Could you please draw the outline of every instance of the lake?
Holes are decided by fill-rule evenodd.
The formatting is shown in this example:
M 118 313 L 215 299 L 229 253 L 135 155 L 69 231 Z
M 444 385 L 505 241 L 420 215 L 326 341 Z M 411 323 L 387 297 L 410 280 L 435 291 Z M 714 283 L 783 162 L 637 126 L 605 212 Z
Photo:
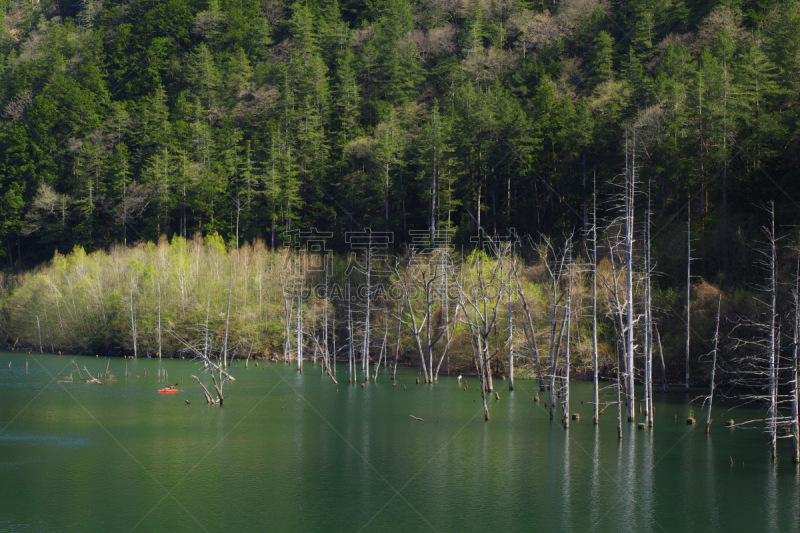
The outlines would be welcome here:
M 591 424 L 591 383 L 573 382 L 571 411 L 582 416 L 567 430 L 549 419 L 544 398 L 535 404 L 536 382 L 517 380 L 511 394 L 505 381 L 494 381 L 501 400 L 491 400 L 491 421 L 484 422 L 476 378 L 467 378 L 468 391 L 451 376 L 432 386 L 417 385 L 414 369 L 399 369 L 396 388 L 382 369 L 377 384 L 349 386 L 343 366 L 338 369 L 338 386 L 307 362 L 302 376 L 282 363 L 235 363 L 230 370 L 238 381 L 227 383 L 224 407 L 206 405 L 199 385 L 191 378 L 199 366 L 193 361 L 144 359 L 134 360 L 11 353 L 0 354 L 0 531 L 559 531 L 582 530 L 605 531 L 797 531 L 800 527 L 800 469 L 791 463 L 789 439 L 779 441 L 779 462 L 772 464 L 763 431 L 725 428 L 723 420 L 760 417 L 758 410 L 714 411 L 711 435 L 705 435 L 702 407 L 694 405 L 698 426 L 684 424 L 690 410 L 683 391 L 655 396 L 655 428 L 643 431 L 625 421 L 621 443 L 616 436 L 616 407 L 607 407 L 598 427 Z M 74 362 L 95 374 L 109 369 L 118 378 L 104 385 L 58 382 L 77 373 Z M 156 394 L 167 383 L 179 383 L 178 394 Z M 159 365 L 168 372 L 169 380 L 158 379 Z

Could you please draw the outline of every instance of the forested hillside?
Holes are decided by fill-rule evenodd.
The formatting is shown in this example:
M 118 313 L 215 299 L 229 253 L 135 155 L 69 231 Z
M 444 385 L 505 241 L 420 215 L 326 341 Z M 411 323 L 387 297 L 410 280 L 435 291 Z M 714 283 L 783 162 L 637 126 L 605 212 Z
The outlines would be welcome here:
M 7 266 L 34 264 L 79 245 L 89 250 L 158 239 L 160 235 L 220 234 L 230 243 L 261 238 L 270 246 L 280 245 L 287 230 L 316 227 L 340 234 L 365 227 L 395 231 L 397 242 L 407 241 L 409 230 L 449 224 L 462 244 L 481 227 L 498 234 L 510 227 L 532 235 L 584 229 L 595 175 L 601 199 L 618 191 L 627 140 L 641 182 L 652 188 L 655 261 L 661 270 L 680 278 L 687 206 L 691 207 L 698 258 L 695 273 L 724 284 L 747 278 L 744 261 L 766 218 L 758 203 L 775 200 L 778 228 L 797 222 L 800 101 L 800 6 L 797 1 L 636 1 L 406 0 L 285 2 L 278 0 L 146 0 L 14 1 L 0 1 L 0 251 Z

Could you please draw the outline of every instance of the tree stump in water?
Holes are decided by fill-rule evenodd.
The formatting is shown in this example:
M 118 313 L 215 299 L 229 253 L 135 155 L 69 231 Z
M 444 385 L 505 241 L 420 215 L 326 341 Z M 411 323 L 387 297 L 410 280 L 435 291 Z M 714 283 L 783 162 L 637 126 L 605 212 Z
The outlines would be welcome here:
M 687 425 L 695 425 L 696 423 L 696 422 L 695 418 L 691 417 L 688 417 L 686 420 Z
M 640 430 L 644 430 L 646 427 L 645 423 L 639 423 L 637 426 L 638 429 Z

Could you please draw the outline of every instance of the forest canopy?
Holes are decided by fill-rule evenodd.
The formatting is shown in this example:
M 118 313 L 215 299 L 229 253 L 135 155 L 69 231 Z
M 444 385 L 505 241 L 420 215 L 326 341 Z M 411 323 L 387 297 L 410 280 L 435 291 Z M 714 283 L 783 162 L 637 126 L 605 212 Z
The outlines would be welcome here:
M 800 112 L 800 4 L 794 0 L 662 1 L 383 0 L 286 2 L 278 0 L 93 0 L 42 2 L 2 0 L 0 6 L 0 246 L 6 265 L 31 265 L 81 246 L 90 251 L 167 236 L 220 235 L 233 245 L 261 238 L 273 249 L 294 229 L 317 227 L 339 235 L 366 227 L 395 232 L 397 243 L 408 240 L 409 231 L 435 225 L 451 228 L 463 244 L 482 227 L 489 233 L 553 234 L 585 228 L 594 175 L 601 193 L 616 193 L 625 161 L 625 142 L 636 138 L 637 173 L 651 188 L 656 261 L 670 273 L 673 249 L 684 238 L 686 209 L 692 209 L 698 252 L 697 274 L 724 283 L 748 277 L 742 262 L 764 219 L 759 203 L 774 200 L 778 227 L 796 222 Z

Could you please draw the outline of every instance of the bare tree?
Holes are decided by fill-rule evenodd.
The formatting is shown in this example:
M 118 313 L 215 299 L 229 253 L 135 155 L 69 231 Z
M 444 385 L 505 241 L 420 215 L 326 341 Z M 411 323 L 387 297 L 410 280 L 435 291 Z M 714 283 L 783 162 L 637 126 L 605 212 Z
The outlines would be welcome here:
M 354 336 L 352 310 L 352 302 L 351 286 L 348 280 L 347 304 L 348 306 L 348 322 L 347 326 L 348 334 L 348 382 L 355 385 L 356 379 L 356 367 L 354 357 Z
M 287 286 L 283 272 L 280 272 L 280 280 L 281 292 L 284 303 L 284 361 L 289 364 L 291 364 L 291 324 L 293 315 L 294 299 L 292 292 Z
M 569 428 L 570 408 L 570 332 L 572 308 L 573 274 L 573 269 L 571 253 L 567 252 L 570 256 L 567 261 L 567 293 L 564 317 L 566 324 L 565 352 L 563 394 L 563 425 L 565 429 Z
M 686 289 L 686 326 L 685 349 L 685 389 L 689 389 L 690 363 L 690 320 L 691 298 L 691 199 L 687 203 L 687 266 Z
M 303 373 L 303 350 L 304 338 L 303 331 L 304 333 L 303 314 L 303 293 L 304 285 L 301 279 L 297 284 L 296 292 L 297 296 L 297 310 L 298 308 L 297 317 L 297 363 L 298 373 Z
M 399 298 L 396 304 L 397 312 L 397 326 L 394 359 L 392 371 L 392 380 L 396 380 L 396 373 L 398 362 L 400 347 L 402 327 L 403 323 L 401 318 L 403 314 L 404 306 L 403 298 Z
M 441 290 L 439 281 L 452 269 L 452 263 L 449 259 L 444 262 L 435 257 L 421 257 L 411 250 L 405 267 L 401 269 L 397 264 L 392 267 L 403 298 L 403 304 L 395 318 L 409 330 L 413 336 L 426 384 L 437 382 L 442 362 L 447 354 L 456 324 L 456 319 L 462 306 L 460 297 L 453 308 L 444 302 L 449 298 L 449 290 Z M 434 356 L 435 348 L 444 338 L 445 342 L 440 356 L 435 360 Z M 433 323 L 438 313 L 441 317 L 438 324 Z M 418 303 L 416 295 L 420 296 L 424 301 Z
M 706 427 L 705 432 L 708 434 L 710 430 L 711 418 L 711 414 L 715 385 L 715 379 L 717 363 L 717 357 L 719 341 L 719 329 L 721 305 L 721 293 L 718 299 L 718 306 L 714 339 L 711 374 L 709 394 L 707 400 L 707 406 Z
M 370 238 L 369 245 L 365 251 L 366 261 L 365 276 L 366 274 L 366 290 L 365 305 L 364 326 L 363 337 L 362 360 L 364 381 L 368 381 L 370 373 L 369 368 L 370 334 L 370 307 L 372 296 L 371 276 L 372 266 L 372 240 L 370 231 Z
M 134 278 L 134 273 L 132 269 L 129 275 L 129 304 L 131 324 L 131 332 L 134 358 L 138 358 L 138 336 L 136 316 L 134 306 L 134 294 L 137 284 Z
M 207 301 L 207 310 L 205 322 L 196 329 L 200 330 L 196 340 L 184 338 L 173 331 L 169 331 L 172 335 L 182 346 L 182 351 L 202 363 L 201 370 L 211 378 L 211 385 L 215 394 L 210 393 L 209 388 L 197 374 L 191 375 L 200 385 L 203 390 L 207 403 L 223 406 L 225 398 L 223 391 L 226 381 L 236 381 L 234 377 L 228 373 L 224 367 L 225 349 L 214 350 L 213 346 L 213 340 L 210 327 L 210 296 Z M 230 351 L 235 352 L 236 346 Z M 224 342 L 218 345 L 223 346 Z
M 529 350 L 533 358 L 536 368 L 540 392 L 545 390 L 544 381 L 536 338 L 535 334 L 533 313 L 529 304 L 521 283 L 519 273 L 519 262 L 516 256 L 512 256 L 510 263 L 510 272 L 514 277 L 514 289 L 516 294 L 517 300 L 521 303 L 523 315 L 522 327 Z
M 560 303 L 564 297 L 564 293 L 560 290 L 561 280 L 568 265 L 568 258 L 572 243 L 572 236 L 568 237 L 563 248 L 558 250 L 549 238 L 543 236 L 539 249 L 540 256 L 549 276 L 551 291 L 550 335 L 549 350 L 549 414 L 552 421 L 555 407 L 558 356 L 567 320 L 566 313 L 559 320 L 559 311 Z
M 599 378 L 598 355 L 597 320 L 597 217 L 596 176 L 593 175 L 593 192 L 591 238 L 592 245 L 591 258 L 592 280 L 592 334 L 593 364 L 593 424 L 599 424 Z
M 475 364 L 481 386 L 485 420 L 490 418 L 486 397 L 493 389 L 491 382 L 491 361 L 497 352 L 491 353 L 489 337 L 495 329 L 504 291 L 506 290 L 503 269 L 508 248 L 494 247 L 497 254 L 497 260 L 487 268 L 485 255 L 480 250 L 473 254 L 473 259 L 468 266 L 468 274 L 458 278 L 459 289 L 465 310 L 464 319 L 469 328 L 472 344 Z
M 627 376 L 627 413 L 629 422 L 633 422 L 635 418 L 634 364 L 634 335 L 633 284 L 633 268 L 634 226 L 634 201 L 636 165 L 635 161 L 636 151 L 636 138 L 634 133 L 632 156 L 632 163 L 629 170 L 627 166 L 627 138 L 626 145 L 625 199 L 625 221 L 626 235 L 625 239 L 626 261 L 626 316 L 627 320 L 626 337 L 626 352 L 627 362 L 626 366 Z
M 511 280 L 512 270 L 509 268 L 508 279 L 509 290 L 507 292 L 507 307 L 508 329 L 508 371 L 509 391 L 514 391 L 514 357 L 513 334 L 514 330 L 513 325 L 513 316 L 511 302 L 512 293 L 510 289 L 511 285 Z
M 227 298 L 224 336 L 222 348 L 222 366 L 227 369 L 228 353 L 228 344 L 230 320 L 230 314 L 232 290 L 233 266 L 233 261 L 231 257 L 231 268 Z
M 653 393 L 652 384 L 652 354 L 653 348 L 652 335 L 653 327 L 652 304 L 652 278 L 651 251 L 651 237 L 650 233 L 651 219 L 651 210 L 650 185 L 648 181 L 648 191 L 646 217 L 644 236 L 644 300 L 643 305 L 644 319 L 644 411 L 646 422 L 649 427 L 653 427 L 652 397 Z
M 778 317 L 778 285 L 777 244 L 779 240 L 775 233 L 774 212 L 774 204 L 769 204 L 765 209 L 770 219 L 769 225 L 762 228 L 766 241 L 765 246 L 758 250 L 762 257 L 761 263 L 767 273 L 766 283 L 761 287 L 765 298 L 757 300 L 765 309 L 766 315 L 762 321 L 754 321 L 741 319 L 735 328 L 741 331 L 734 340 L 736 350 L 742 354 L 739 359 L 735 381 L 752 391 L 742 395 L 742 400 L 762 402 L 766 404 L 766 419 L 758 419 L 736 424 L 745 425 L 756 422 L 765 423 L 770 445 L 771 457 L 775 460 L 777 456 L 778 427 L 782 424 L 789 423 L 789 419 L 782 418 L 779 413 L 780 328 Z
M 800 342 L 800 253 L 798 253 L 793 294 L 794 313 L 793 320 L 793 338 L 792 361 L 792 403 L 791 428 L 793 445 L 792 452 L 792 459 L 793 463 L 800 463 L 800 416 L 798 415 L 800 399 L 800 371 L 798 361 L 798 354 Z
M 766 231 L 770 248 L 769 265 L 770 272 L 769 281 L 770 313 L 768 365 L 769 400 L 768 417 L 768 430 L 770 441 L 771 453 L 773 460 L 777 458 L 777 396 L 778 392 L 777 377 L 778 339 L 776 334 L 777 310 L 777 261 L 776 238 L 774 224 L 774 206 L 772 203 L 769 208 L 770 218 L 770 228 Z

